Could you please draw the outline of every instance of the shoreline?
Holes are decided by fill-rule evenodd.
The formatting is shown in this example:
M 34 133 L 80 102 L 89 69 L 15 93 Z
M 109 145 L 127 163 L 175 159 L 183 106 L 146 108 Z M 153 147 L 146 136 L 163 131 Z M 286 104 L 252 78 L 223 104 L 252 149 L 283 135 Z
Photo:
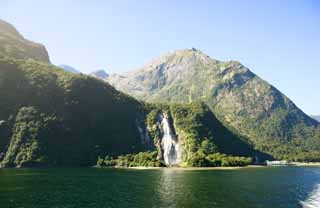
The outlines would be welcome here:
M 179 170 L 188 170 L 186 171 L 195 170 L 234 170 L 248 168 L 261 168 L 266 167 L 268 166 L 260 165 L 248 165 L 250 166 L 246 166 L 224 167 L 146 167 L 142 166 L 130 167 L 95 167 L 98 168 L 109 168 L 119 169 L 136 170 Z
M 0 166 L 0 169 L 16 169 L 31 168 L 35 168 L 39 169 L 44 168 L 90 168 L 113 169 L 121 169 L 142 170 L 162 170 L 160 169 L 166 170 L 170 169 L 171 170 L 232 170 L 248 168 L 258 168 L 279 167 L 319 167 L 320 169 L 320 162 L 291 162 L 285 165 L 253 165 L 243 166 L 223 167 L 147 167 L 143 166 L 129 167 L 117 166 L 109 167 L 89 166 L 48 166 L 38 167 L 40 166 L 34 167 L 4 167 Z
M 293 162 L 288 164 L 299 167 L 320 167 L 320 162 Z
M 260 168 L 279 167 L 320 167 L 320 162 L 313 162 L 309 163 L 301 162 L 293 162 L 286 165 L 275 165 L 271 166 L 265 165 L 252 165 L 244 166 L 224 167 L 146 167 L 142 166 L 130 167 L 99 167 L 93 166 L 96 168 L 106 168 L 134 170 L 182 170 L 188 170 L 186 171 L 193 170 L 236 170 L 248 168 Z

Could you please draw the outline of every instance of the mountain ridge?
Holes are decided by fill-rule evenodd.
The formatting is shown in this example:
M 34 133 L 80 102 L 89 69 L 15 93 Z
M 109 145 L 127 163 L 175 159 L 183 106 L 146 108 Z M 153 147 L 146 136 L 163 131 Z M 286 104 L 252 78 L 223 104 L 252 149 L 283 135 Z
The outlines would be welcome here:
M 194 48 L 190 49 L 178 50 L 167 54 L 133 71 L 118 75 L 111 75 L 107 81 L 118 89 L 146 102 L 157 103 L 188 103 L 196 101 L 201 101 L 205 102 L 219 119 L 227 126 L 248 139 L 248 142 L 254 144 L 257 149 L 267 152 L 278 158 L 284 158 L 283 149 L 292 149 L 287 152 L 298 152 L 292 143 L 303 143 L 314 142 L 314 140 L 308 138 L 317 138 L 317 148 L 320 148 L 319 124 L 307 115 L 300 109 L 287 97 L 274 87 L 267 82 L 256 75 L 238 61 L 228 61 L 224 62 L 212 59 L 207 55 Z M 313 145 L 309 144 L 302 151 L 307 151 Z
M 33 50 L 29 50 L 28 45 L 19 45 L 21 37 L 17 33 L 17 37 L 5 42 L 5 48 L 26 47 L 23 54 L 11 53 L 0 47 L 0 97 L 4 98 L 0 104 L 0 166 L 11 167 L 80 165 L 91 166 L 96 162 L 123 166 L 140 165 L 171 165 L 194 166 L 243 165 L 252 163 L 252 157 L 256 162 L 274 158 L 298 161 L 320 161 L 320 133 L 317 122 L 307 116 L 279 91 L 257 76 L 239 62 L 235 61 L 222 62 L 211 58 L 197 49 L 180 50 L 170 53 L 132 73 L 108 76 L 104 71 L 104 78 L 97 78 L 89 75 L 70 73 L 35 55 Z M 10 25 L 3 28 L 10 33 L 16 32 Z M 120 91 L 110 84 L 125 87 Z M 140 101 L 131 96 L 132 95 L 145 101 Z M 102 161 L 101 156 L 107 156 Z
M 29 58 L 40 61 L 48 63 L 50 63 L 49 55 L 44 45 L 30 41 L 26 39 L 18 32 L 14 26 L 7 22 L 0 19 L 0 53 L 4 56 L 13 57 L 17 59 L 29 59 Z
M 253 149 L 252 146 L 242 141 L 242 139 L 225 128 L 208 109 L 207 105 L 200 103 L 194 103 L 187 105 L 156 105 L 142 102 L 116 89 L 102 79 L 80 73 L 71 73 L 60 67 L 55 66 L 34 56 L 32 51 L 26 50 L 23 57 L 10 53 L 4 53 L 0 47 L 0 96 L 2 100 L 0 104 L 0 167 L 71 166 L 94 166 L 97 160 L 101 165 L 101 156 L 118 157 L 119 166 L 129 165 L 128 159 L 136 158 L 140 161 L 131 161 L 130 165 L 173 165 L 202 166 L 227 164 L 232 165 L 242 165 L 251 163 L 253 157 L 258 156 L 262 160 L 271 157 Z M 12 38 L 13 42 L 6 42 L 7 46 L 12 48 L 20 40 Z M 158 154 L 144 152 L 156 150 Z M 16 32 L 10 27 L 10 32 Z M 219 163 L 215 162 L 219 158 Z M 102 75 L 106 75 L 105 71 Z M 139 153 L 135 156 L 131 155 Z

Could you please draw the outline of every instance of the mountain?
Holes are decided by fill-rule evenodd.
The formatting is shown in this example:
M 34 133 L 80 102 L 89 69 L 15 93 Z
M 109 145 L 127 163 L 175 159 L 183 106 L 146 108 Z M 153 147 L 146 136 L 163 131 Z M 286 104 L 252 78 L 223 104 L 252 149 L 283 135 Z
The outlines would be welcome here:
M 311 116 L 311 117 L 320 122 L 320 116 Z
M 255 150 L 240 137 L 224 126 L 209 109 L 207 105 L 201 102 L 196 102 L 189 104 L 178 104 L 166 105 L 150 104 L 139 101 L 134 98 L 119 91 L 105 81 L 84 74 L 70 73 L 43 60 L 26 50 L 24 59 L 0 48 L 0 167 L 56 166 L 91 166 L 96 164 L 97 158 L 101 163 L 101 156 L 115 157 L 119 156 L 119 166 L 128 165 L 128 160 L 134 158 L 138 159 L 129 164 L 150 165 L 163 165 L 205 166 L 212 165 L 239 165 L 250 163 L 253 157 L 263 160 L 271 157 Z M 7 30 L 12 42 L 7 42 L 7 48 L 13 48 L 19 43 L 22 37 L 11 25 Z M 97 75 L 107 77 L 105 72 L 98 72 Z M 156 154 L 147 152 L 156 150 Z M 145 152 L 132 156 L 139 152 Z M 14 39 L 15 34 L 18 38 Z
M 0 48 L 0 167 L 52 166 L 91 166 L 96 164 L 115 164 L 121 166 L 148 165 L 185 166 L 235 166 L 249 164 L 253 157 L 257 162 L 275 158 L 286 158 L 297 161 L 319 161 L 320 136 L 317 123 L 302 112 L 287 98 L 274 88 L 256 76 L 238 62 L 220 62 L 212 59 L 195 49 L 179 51 L 165 56 L 141 70 L 125 75 L 112 75 L 103 80 L 88 75 L 71 73 L 27 53 L 25 58 L 18 57 Z M 144 98 L 152 103 L 140 101 L 116 89 L 106 81 L 140 98 Z M 6 47 L 12 48 L 20 41 L 16 39 Z
M 106 80 L 109 76 L 108 72 L 107 74 L 105 70 L 101 69 L 99 70 L 94 71 L 89 74 L 90 75 L 97 78 L 104 80 Z
M 274 87 L 256 75 L 238 61 L 228 61 L 224 62 L 211 58 L 197 49 L 178 50 L 167 54 L 134 71 L 119 75 L 112 75 L 106 80 L 118 89 L 139 99 L 153 103 L 191 103 L 197 101 L 205 102 L 222 123 L 237 134 L 245 138 L 248 144 L 252 144 L 256 149 L 269 154 L 278 159 L 284 159 L 303 160 L 307 157 L 320 158 L 320 130 L 319 124 L 303 112 L 287 97 Z
M 78 74 L 81 73 L 80 71 L 68 65 L 67 65 L 61 64 L 63 65 L 58 65 L 58 67 L 64 69 L 66 71 Z
M 17 59 L 29 59 L 29 58 L 40 61 L 48 63 L 50 63 L 49 57 L 48 53 L 46 49 L 43 45 L 27 40 L 10 24 L 2 20 L 0 20 L 0 54 L 4 56 L 13 57 Z
M 21 167 L 41 165 L 63 166 L 68 165 L 94 165 L 99 156 L 110 155 L 114 156 L 145 151 L 158 150 L 158 159 L 168 165 L 192 164 L 196 165 L 200 164 L 194 161 L 200 160 L 210 153 L 217 152 L 231 155 L 252 157 L 257 156 L 263 160 L 269 156 L 256 151 L 239 137 L 230 131 L 220 123 L 206 105 L 202 103 L 196 103 L 180 105 L 152 105 L 143 103 L 117 90 L 106 82 L 87 75 L 69 73 L 55 66 L 32 60 L 19 60 L 7 58 L 0 58 L 0 95 L 3 99 L 0 103 L 0 157 L 1 165 L 7 167 Z M 200 157 L 198 152 L 202 149 L 210 149 Z

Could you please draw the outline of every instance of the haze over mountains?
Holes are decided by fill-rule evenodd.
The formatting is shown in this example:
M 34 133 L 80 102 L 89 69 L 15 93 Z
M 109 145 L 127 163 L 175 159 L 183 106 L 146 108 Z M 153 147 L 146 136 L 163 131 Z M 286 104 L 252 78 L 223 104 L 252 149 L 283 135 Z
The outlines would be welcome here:
M 101 69 L 97 70 L 95 70 L 89 73 L 88 75 L 89 75 L 102 80 L 106 80 L 107 79 L 109 75 L 105 70 Z M 83 73 L 81 71 L 76 69 L 73 67 L 68 65 L 62 64 L 63 65 L 58 65 L 58 67 L 64 69 L 65 71 L 77 74 Z
M 211 153 L 222 153 L 234 156 L 245 156 L 263 160 L 272 158 L 299 161 L 320 161 L 320 133 L 319 124 L 300 110 L 288 98 L 237 61 L 222 62 L 211 58 L 197 49 L 179 50 L 163 56 L 138 70 L 121 75 L 109 75 L 104 71 L 99 70 L 90 75 L 68 72 L 69 67 L 58 67 L 51 65 L 46 50 L 43 46 L 24 39 L 10 24 L 2 21 L 0 25 L 0 40 L 4 47 L 0 48 L 0 113 L 0 164 L 7 167 L 43 165 L 94 165 L 98 157 L 108 155 L 115 156 L 143 151 L 158 151 L 157 160 L 164 161 L 166 165 L 201 165 L 206 163 Z

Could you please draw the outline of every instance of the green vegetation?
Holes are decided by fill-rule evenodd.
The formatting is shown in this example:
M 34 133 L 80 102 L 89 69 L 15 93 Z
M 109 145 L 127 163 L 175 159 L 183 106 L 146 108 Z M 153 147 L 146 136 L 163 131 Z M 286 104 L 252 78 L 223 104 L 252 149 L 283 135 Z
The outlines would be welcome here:
M 182 166 L 194 166 L 194 163 L 189 161 L 202 158 L 206 166 L 210 166 L 208 165 L 205 158 L 210 154 L 219 153 L 227 155 L 231 157 L 234 156 L 253 157 L 257 157 L 262 161 L 266 159 L 273 159 L 269 155 L 261 153 L 261 152 L 254 150 L 252 146 L 247 144 L 242 138 L 233 133 L 223 126 L 204 103 L 192 103 L 190 104 L 175 104 L 169 105 L 159 104 L 155 104 L 150 112 L 147 116 L 146 123 L 150 132 L 151 138 L 153 138 L 155 146 L 157 147 L 158 152 L 162 152 L 160 144 L 160 140 L 162 136 L 161 126 L 159 122 L 160 114 L 165 113 L 168 117 L 170 123 L 181 144 L 180 148 L 181 152 Z M 162 158 L 160 154 L 158 158 Z
M 195 152 L 199 149 L 206 144 L 211 147 L 210 148 L 212 152 L 221 152 L 226 154 L 235 155 L 252 156 L 256 155 L 265 158 L 267 156 L 253 150 L 252 146 L 248 145 L 244 140 L 244 139 L 233 133 L 223 126 L 219 120 L 215 117 L 206 104 L 202 103 L 192 103 L 183 105 L 175 104 L 170 106 L 171 114 L 175 122 L 174 123 L 177 132 L 182 135 L 185 141 L 185 145 L 188 152 Z
M 1 99 L 0 106 L 0 120 L 2 124 L 0 128 L 0 148 L 4 166 L 18 166 L 32 162 L 40 162 L 50 165 L 91 165 L 95 164 L 97 156 L 105 153 L 115 155 L 138 152 L 147 149 L 141 142 L 140 137 L 136 124 L 138 120 L 143 120 L 145 114 L 144 105 L 132 98 L 116 90 L 106 83 L 86 75 L 76 75 L 50 65 L 31 60 L 18 60 L 2 57 L 0 61 L 0 95 Z M 7 154 L 3 158 L 3 153 Z
M 225 154 L 216 153 L 207 155 L 198 152 L 192 155 L 187 162 L 188 166 L 195 167 L 236 167 L 247 166 L 253 163 L 252 158 L 248 157 L 243 157 L 229 156 Z
M 23 107 L 18 112 L 13 130 L 13 135 L 6 155 L 2 163 L 5 166 L 14 166 L 21 167 L 27 165 L 41 165 L 47 163 L 47 159 L 46 152 L 48 148 L 46 139 L 50 139 L 50 129 L 56 122 L 55 117 L 47 116 L 43 114 L 39 114 L 35 108 L 31 107 Z
M 132 154 L 122 155 L 115 158 L 108 156 L 104 157 L 106 158 L 98 157 L 96 166 L 99 167 L 163 167 L 166 165 L 157 158 L 158 152 L 154 151 L 152 152 L 141 152 L 137 154 Z M 252 164 L 252 158 L 248 157 L 237 157 L 219 153 L 209 154 L 208 155 L 204 154 L 200 150 L 196 153 L 192 153 L 192 155 L 184 165 L 184 167 L 236 167 L 247 166 Z
M 157 151 L 149 152 L 151 151 L 147 152 L 141 152 L 137 154 L 131 154 L 123 155 L 119 156 L 114 159 L 113 157 L 107 156 L 103 159 L 104 158 L 99 157 L 97 161 L 97 167 L 140 167 L 138 166 L 147 167 L 163 167 L 164 165 L 162 162 L 157 159 L 157 155 L 158 155 Z

